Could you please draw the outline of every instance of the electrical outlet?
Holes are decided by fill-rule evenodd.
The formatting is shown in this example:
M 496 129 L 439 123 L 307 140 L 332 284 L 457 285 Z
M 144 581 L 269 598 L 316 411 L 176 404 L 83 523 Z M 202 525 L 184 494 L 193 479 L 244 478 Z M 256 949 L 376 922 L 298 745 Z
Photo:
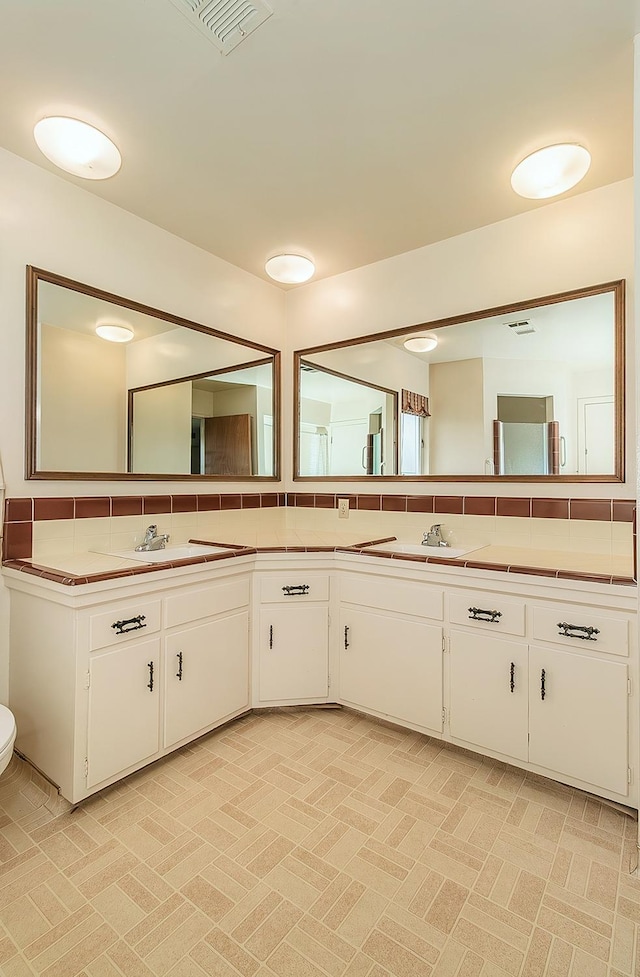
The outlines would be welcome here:
M 345 519 L 349 517 L 349 498 L 338 498 L 338 518 Z

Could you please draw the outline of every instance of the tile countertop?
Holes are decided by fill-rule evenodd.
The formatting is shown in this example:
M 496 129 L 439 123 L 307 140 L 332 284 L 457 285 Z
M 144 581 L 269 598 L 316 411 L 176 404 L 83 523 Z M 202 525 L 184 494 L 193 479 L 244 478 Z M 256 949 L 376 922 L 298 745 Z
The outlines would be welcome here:
M 290 552 L 346 550 L 357 551 L 361 554 L 419 563 L 427 562 L 441 565 L 523 573 L 529 570 L 535 575 L 554 577 L 595 580 L 606 583 L 633 585 L 633 556 L 613 556 L 558 549 L 542 549 L 489 545 L 471 551 L 457 560 L 428 555 L 403 554 L 376 550 L 376 543 L 394 542 L 394 537 L 376 540 L 364 541 L 352 532 L 289 531 L 260 533 L 250 546 L 226 542 L 230 552 L 172 562 L 148 564 L 100 553 L 86 552 L 47 557 L 46 564 L 41 560 L 12 560 L 5 563 L 5 567 L 52 578 L 69 585 L 93 582 L 97 579 L 106 579 L 152 572 L 172 567 L 207 562 L 260 552 Z M 220 541 L 197 539 L 190 542 L 221 545 Z

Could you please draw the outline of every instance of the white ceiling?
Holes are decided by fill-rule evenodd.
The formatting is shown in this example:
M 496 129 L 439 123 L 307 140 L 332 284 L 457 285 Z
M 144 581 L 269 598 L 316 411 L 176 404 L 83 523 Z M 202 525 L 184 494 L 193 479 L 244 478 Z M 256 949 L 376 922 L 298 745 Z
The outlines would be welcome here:
M 120 174 L 100 183 L 64 178 L 262 277 L 265 258 L 280 250 L 301 250 L 315 259 L 319 278 L 413 249 L 545 204 L 517 198 L 508 184 L 512 166 L 534 149 L 559 140 L 582 142 L 593 154 L 593 168 L 574 194 L 629 177 L 632 171 L 632 44 L 635 0 L 536 0 L 535 4 L 490 0 L 269 0 L 275 14 L 225 57 L 167 0 L 0 0 L 0 145 L 59 174 L 38 152 L 32 137 L 32 125 L 44 115 L 69 114 L 97 125 L 117 143 L 124 157 Z

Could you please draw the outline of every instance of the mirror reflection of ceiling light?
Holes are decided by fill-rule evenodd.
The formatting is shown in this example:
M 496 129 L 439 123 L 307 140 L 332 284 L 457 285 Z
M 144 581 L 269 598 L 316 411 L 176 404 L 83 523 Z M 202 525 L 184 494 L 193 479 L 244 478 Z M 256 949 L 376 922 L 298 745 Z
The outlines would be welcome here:
M 438 344 L 438 340 L 434 337 L 425 336 L 423 337 L 416 337 L 410 338 L 404 341 L 404 347 L 411 352 L 429 352 L 435 349 Z
M 581 181 L 588 171 L 591 163 L 591 156 L 587 149 L 577 144 L 558 144 L 543 148 L 529 155 L 516 166 L 511 177 L 512 189 L 521 196 L 531 199 L 543 199 L 561 194 L 572 188 Z
M 101 338 L 110 342 L 123 343 L 131 341 L 134 337 L 134 333 L 132 329 L 126 326 L 111 324 L 96 325 L 95 333 Z
M 117 173 L 121 165 L 121 155 L 117 147 L 104 133 L 90 125 L 77 119 L 66 117 L 48 117 L 39 121 L 34 128 L 34 138 L 41 152 L 54 164 L 69 173 L 86 179 L 95 180 L 107 179 Z
M 275 281 L 286 284 L 298 284 L 308 281 L 313 275 L 315 271 L 315 265 L 309 258 L 296 254 L 280 254 L 269 258 L 265 264 L 265 271 Z

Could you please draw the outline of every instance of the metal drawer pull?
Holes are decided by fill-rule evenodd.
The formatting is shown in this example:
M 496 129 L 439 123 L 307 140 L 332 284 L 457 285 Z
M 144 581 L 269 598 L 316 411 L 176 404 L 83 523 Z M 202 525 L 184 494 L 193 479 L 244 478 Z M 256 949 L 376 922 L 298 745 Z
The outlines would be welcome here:
M 183 653 L 179 652 L 176 656 L 178 660 L 178 672 L 175 674 L 179 681 L 182 681 L 183 675 Z
M 515 689 L 515 663 L 511 661 L 510 666 L 510 692 L 513 693 Z
M 544 700 L 546 696 L 546 673 L 545 669 L 541 669 L 541 675 L 540 694 L 541 700 Z
M 273 647 L 273 625 L 270 625 L 269 630 L 269 648 L 272 649 Z
M 306 595 L 310 589 L 310 585 L 306 584 L 301 584 L 297 585 L 287 585 L 282 587 L 282 590 L 285 596 L 293 596 Z
M 344 647 L 346 651 L 349 647 L 349 639 L 348 641 L 349 626 L 345 626 L 344 629 Z
M 560 629 L 559 634 L 562 636 L 596 641 L 600 630 L 594 627 L 575 625 L 564 622 L 558 622 L 557 627 Z
M 148 663 L 149 675 L 149 682 L 147 686 L 151 692 L 153 692 L 154 682 L 154 665 L 153 661 Z
M 141 623 L 146 620 L 146 615 L 141 614 L 134 617 L 114 622 L 111 627 L 116 630 L 116 634 L 124 634 L 141 629 L 148 625 Z
M 502 612 L 495 610 L 486 610 L 475 607 L 468 607 L 469 615 L 469 619 L 473 620 L 484 621 L 491 623 L 497 623 L 499 618 L 502 616 Z

